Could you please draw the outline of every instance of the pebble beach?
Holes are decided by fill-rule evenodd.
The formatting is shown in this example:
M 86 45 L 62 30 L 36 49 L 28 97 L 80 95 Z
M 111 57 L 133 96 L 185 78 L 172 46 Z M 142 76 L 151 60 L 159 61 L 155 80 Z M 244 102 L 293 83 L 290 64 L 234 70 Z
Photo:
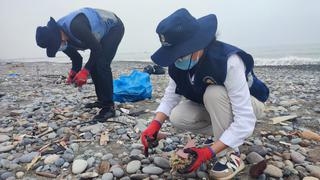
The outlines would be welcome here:
M 198 171 L 188 174 L 180 174 L 171 171 L 170 162 L 170 154 L 179 148 L 183 148 L 190 139 L 194 139 L 197 145 L 207 144 L 212 137 L 192 134 L 188 132 L 177 132 L 168 120 L 163 126 L 161 130 L 166 136 L 159 141 L 159 145 L 149 157 L 145 157 L 143 153 L 143 146 L 140 142 L 140 134 L 152 120 L 168 82 L 168 74 L 150 76 L 153 90 L 151 99 L 130 103 L 116 103 L 116 116 L 106 123 L 86 124 L 100 109 L 88 109 L 84 108 L 85 103 L 96 101 L 94 86 L 91 80 L 81 89 L 64 83 L 71 63 L 33 62 L 0 62 L 0 179 L 6 180 L 21 179 L 93 179 L 106 180 L 119 179 L 123 180 L 136 179 L 210 179 L 209 167 L 203 165 Z M 246 168 L 237 175 L 236 179 L 281 179 L 296 180 L 300 179 L 311 180 L 320 178 L 320 65 L 301 65 L 299 66 L 262 66 L 254 68 L 256 75 L 267 84 L 270 89 L 270 97 L 266 103 L 265 116 L 257 121 L 255 131 L 240 148 L 242 158 L 246 164 Z M 144 67 L 152 63 L 116 61 L 112 63 L 113 78 L 117 79 L 120 74 L 129 74 L 134 69 L 142 71 Z M 266 166 L 260 173 L 256 172 L 260 163 Z

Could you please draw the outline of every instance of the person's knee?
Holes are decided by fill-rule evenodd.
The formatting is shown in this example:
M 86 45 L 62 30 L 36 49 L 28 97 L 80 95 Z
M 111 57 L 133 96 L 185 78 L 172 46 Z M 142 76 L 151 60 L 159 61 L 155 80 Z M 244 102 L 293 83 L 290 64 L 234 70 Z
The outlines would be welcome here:
M 178 110 L 181 110 L 177 107 L 175 108 L 171 111 L 171 113 L 169 119 L 172 125 L 177 128 L 181 129 L 183 125 L 183 120 L 181 116 L 181 112 Z
M 226 88 L 224 86 L 216 85 L 212 85 L 207 87 L 203 97 L 203 101 L 206 103 L 207 102 L 220 102 L 220 101 L 225 99 L 229 97 L 227 95 Z

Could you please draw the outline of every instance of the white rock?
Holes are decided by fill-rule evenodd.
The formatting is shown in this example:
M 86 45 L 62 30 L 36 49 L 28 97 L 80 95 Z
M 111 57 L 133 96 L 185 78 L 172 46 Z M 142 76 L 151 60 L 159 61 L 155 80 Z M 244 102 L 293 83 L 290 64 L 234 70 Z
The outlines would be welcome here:
M 112 172 L 114 176 L 119 178 L 123 176 L 124 174 L 124 172 L 122 168 L 120 167 L 114 167 L 116 168 L 111 168 L 111 172 Z
M 0 134 L 0 143 L 8 141 L 10 138 L 8 135 Z
M 99 176 L 99 174 L 95 172 L 88 172 L 80 174 L 80 177 L 84 179 L 89 179 L 94 178 Z
M 81 173 L 86 169 L 88 164 L 86 163 L 88 162 L 82 159 L 78 159 L 74 161 L 72 165 L 72 173 L 76 174 L 80 174 Z
M 13 145 L 1 146 L 0 144 L 0 153 L 6 152 L 11 150 L 15 148 L 15 146 Z
M 113 174 L 111 173 L 105 173 L 104 175 L 103 173 L 102 180 L 113 180 Z
M 275 177 L 279 178 L 283 176 L 282 170 L 277 167 L 273 165 L 269 165 L 271 164 L 267 165 L 267 167 L 264 171 L 265 174 Z
M 129 162 L 126 168 L 126 171 L 130 174 L 135 173 L 139 170 L 141 166 L 141 162 L 137 160 L 136 160 Z
M 44 162 L 46 165 L 50 165 L 54 163 L 56 162 L 54 161 L 56 161 L 61 157 L 59 155 L 53 154 L 48 156 L 47 156 L 44 161 Z

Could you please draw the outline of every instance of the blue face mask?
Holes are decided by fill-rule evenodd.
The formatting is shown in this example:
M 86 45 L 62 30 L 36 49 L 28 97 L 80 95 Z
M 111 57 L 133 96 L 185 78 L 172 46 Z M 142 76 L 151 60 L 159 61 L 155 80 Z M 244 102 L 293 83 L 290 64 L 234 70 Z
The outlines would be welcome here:
M 66 50 L 68 45 L 67 41 L 66 41 L 62 43 L 58 51 L 62 51 Z
M 192 60 L 192 54 L 189 54 L 189 55 L 179 58 L 175 61 L 175 66 L 180 69 L 183 70 L 193 69 L 191 68 L 194 67 L 198 62 L 199 58 L 198 56 L 196 60 Z

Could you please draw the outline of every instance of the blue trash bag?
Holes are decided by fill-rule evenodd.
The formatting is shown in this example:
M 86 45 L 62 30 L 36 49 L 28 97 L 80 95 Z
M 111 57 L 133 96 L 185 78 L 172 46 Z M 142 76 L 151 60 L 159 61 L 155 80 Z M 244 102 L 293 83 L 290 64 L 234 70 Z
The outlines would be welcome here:
M 148 73 L 140 72 L 136 70 L 133 70 L 131 74 L 129 76 L 121 75 L 120 75 L 119 79 L 113 81 L 114 88 L 114 92 L 113 97 L 114 101 L 121 102 L 121 103 L 126 102 L 134 102 L 142 100 L 149 98 L 149 100 L 152 96 L 152 86 L 150 81 L 150 77 Z

